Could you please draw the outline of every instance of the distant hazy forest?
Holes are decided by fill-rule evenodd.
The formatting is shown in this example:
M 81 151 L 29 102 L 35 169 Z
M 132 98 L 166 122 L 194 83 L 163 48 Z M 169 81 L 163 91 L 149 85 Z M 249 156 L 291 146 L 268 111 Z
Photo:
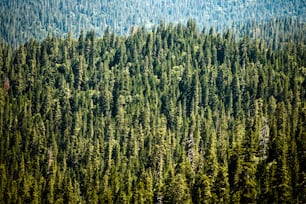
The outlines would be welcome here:
M 185 24 L 189 18 L 195 20 L 200 30 L 204 27 L 209 28 L 213 25 L 216 31 L 222 30 L 225 28 L 231 28 L 233 23 L 235 23 L 236 30 L 240 31 L 240 26 L 250 20 L 259 22 L 273 18 L 275 19 L 288 16 L 305 19 L 306 15 L 306 8 L 304 0 L 294 0 L 290 1 L 286 0 L 231 0 L 227 1 L 223 0 L 207 0 L 203 1 L 197 0 L 136 0 L 132 1 L 120 0 L 75 0 L 71 1 L 57 0 L 14 0 L 6 1 L 2 0 L 0 3 L 0 38 L 14 47 L 32 38 L 39 40 L 44 39 L 48 33 L 61 36 L 70 32 L 76 37 L 83 30 L 88 31 L 92 29 L 95 30 L 96 35 L 101 36 L 107 27 L 112 31 L 118 34 L 125 34 L 131 31 L 132 26 L 144 26 L 150 29 L 161 21 L 176 23 L 180 22 Z

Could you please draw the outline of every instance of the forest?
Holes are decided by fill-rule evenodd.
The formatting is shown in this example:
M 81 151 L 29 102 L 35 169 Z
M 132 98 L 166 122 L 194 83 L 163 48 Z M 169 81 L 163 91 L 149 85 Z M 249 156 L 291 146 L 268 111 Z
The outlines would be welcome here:
M 205 203 L 306 203 L 306 46 L 305 24 L 292 18 L 283 18 L 263 24 L 248 24 L 245 35 L 240 37 L 230 29 L 219 33 L 213 27 L 199 31 L 196 21 L 190 20 L 185 25 L 162 22 L 151 30 L 136 26 L 129 35 L 118 35 L 107 27 L 101 38 L 93 31 L 81 31 L 76 39 L 70 32 L 64 37 L 53 37 L 49 35 L 42 41 L 32 39 L 13 50 L 9 43 L 0 43 L 0 203 Z
M 73 37 L 78 37 L 82 29 L 86 32 L 93 29 L 97 36 L 102 36 L 108 26 L 112 32 L 125 35 L 130 32 L 131 26 L 144 26 L 148 29 L 152 29 L 157 24 L 161 21 L 166 21 L 166 23 L 180 23 L 185 24 L 188 19 L 194 19 L 200 30 L 204 27 L 210 28 L 212 25 L 216 31 L 221 31 L 227 28 L 232 28 L 233 24 L 238 25 L 243 25 L 250 20 L 259 22 L 273 18 L 276 19 L 280 17 L 294 17 L 306 20 L 306 7 L 305 0 L 229 0 L 144 0 L 53 0 L 0 0 L 0 38 L 15 48 L 31 39 L 42 40 L 46 38 L 48 34 L 61 37 L 69 32 L 73 33 Z

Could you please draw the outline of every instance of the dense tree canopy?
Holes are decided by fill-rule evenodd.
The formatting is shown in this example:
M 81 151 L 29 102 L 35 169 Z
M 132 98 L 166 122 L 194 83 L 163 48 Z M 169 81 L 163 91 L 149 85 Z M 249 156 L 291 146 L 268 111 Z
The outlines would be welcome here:
M 81 32 L 77 40 L 68 34 L 65 38 L 48 37 L 40 43 L 32 39 L 12 52 L 7 44 L 0 44 L 0 201 L 6 203 L 228 203 L 306 203 L 306 185 L 306 68 L 305 26 L 299 26 L 293 31 L 280 30 L 277 35 L 270 37 L 272 44 L 265 37 L 253 39 L 247 35 L 237 40 L 231 30 L 219 34 L 212 28 L 207 32 L 199 32 L 194 21 L 188 21 L 187 25 L 161 24 L 149 32 L 142 26 L 128 36 L 118 36 L 107 29 L 102 38 L 96 37 L 94 32 Z M 293 26 L 294 21 L 280 20 L 274 24 L 281 28 Z

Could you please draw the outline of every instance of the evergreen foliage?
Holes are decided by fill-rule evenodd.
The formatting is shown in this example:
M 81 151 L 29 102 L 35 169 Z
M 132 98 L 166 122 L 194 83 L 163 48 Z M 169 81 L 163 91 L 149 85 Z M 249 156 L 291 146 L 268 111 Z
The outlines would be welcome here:
M 48 37 L 40 43 L 32 39 L 12 52 L 7 44 L 0 43 L 0 203 L 306 203 L 306 185 L 306 68 L 305 25 L 283 34 L 285 38 L 272 36 L 273 44 L 264 39 L 253 39 L 247 36 L 237 40 L 231 30 L 217 34 L 212 27 L 208 33 L 198 31 L 194 21 L 188 21 L 187 26 L 162 23 L 151 31 L 141 28 L 127 36 L 118 36 L 107 29 L 102 38 L 96 37 L 94 32 L 81 32 L 78 40 L 69 35 L 64 38 Z M 278 28 L 294 26 L 294 21 L 278 20 Z

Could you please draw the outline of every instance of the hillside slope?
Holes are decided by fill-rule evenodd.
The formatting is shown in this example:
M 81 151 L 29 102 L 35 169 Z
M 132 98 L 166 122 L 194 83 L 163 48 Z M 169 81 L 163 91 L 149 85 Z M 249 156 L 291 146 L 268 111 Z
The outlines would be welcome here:
M 97 38 L 93 32 L 83 33 L 76 40 L 69 35 L 65 38 L 47 38 L 41 42 L 30 41 L 13 52 L 5 44 L 0 46 L 0 200 L 6 203 L 179 203 L 306 203 L 306 142 L 306 51 L 304 29 L 296 30 L 287 39 L 275 38 L 270 46 L 266 46 L 263 40 L 244 37 L 237 42 L 230 31 L 218 35 L 212 28 L 208 33 L 199 33 L 194 22 L 189 21 L 187 26 L 162 24 L 151 32 L 141 29 L 132 35 L 125 37 L 106 31 L 103 38 Z M 279 28 L 290 27 L 290 21 L 279 21 Z

